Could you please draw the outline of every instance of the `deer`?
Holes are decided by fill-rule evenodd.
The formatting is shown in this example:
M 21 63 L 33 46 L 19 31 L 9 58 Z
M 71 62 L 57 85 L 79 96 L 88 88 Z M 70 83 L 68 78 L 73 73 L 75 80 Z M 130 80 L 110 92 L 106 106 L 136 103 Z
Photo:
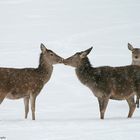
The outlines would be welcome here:
M 128 44 L 128 49 L 131 51 L 132 55 L 132 63 L 130 64 L 135 65 L 136 65 L 140 66 L 140 48 L 134 48 L 129 42 Z M 136 100 L 137 108 L 139 108 L 139 97 L 137 96 Z
M 140 87 L 140 67 L 135 65 L 131 65 L 118 67 L 105 66 L 95 67 L 92 66 L 89 60 L 88 55 L 91 51 L 93 47 L 90 48 L 84 51 L 78 52 L 71 56 L 63 60 L 64 64 L 75 68 L 75 71 L 78 78 L 81 83 L 86 86 L 91 90 L 95 97 L 97 97 L 99 106 L 100 114 L 100 119 L 104 119 L 105 113 L 108 103 L 110 99 L 115 100 L 126 100 L 128 104 L 129 108 L 128 118 L 131 118 L 136 107 L 136 105 L 134 99 L 134 95 L 135 95 L 139 96 L 140 92 L 139 93 Z
M 140 48 L 134 48 L 129 42 L 128 44 L 128 48 L 132 53 L 132 65 L 136 65 L 140 66 Z
M 40 47 L 41 51 L 39 60 L 39 64 L 37 68 L 24 68 L 20 69 L 16 68 L 4 68 L 0 67 L 0 104 L 2 103 L 5 98 L 12 99 L 10 100 L 22 99 L 23 97 L 24 101 L 25 111 L 25 118 L 26 120 L 28 115 L 29 109 L 29 101 L 31 105 L 32 116 L 32 120 L 35 120 L 35 110 L 36 98 L 39 94 L 46 83 L 50 80 L 53 70 L 53 65 L 55 64 L 62 63 L 63 59 L 63 58 L 58 55 L 51 50 L 48 49 L 41 43 Z

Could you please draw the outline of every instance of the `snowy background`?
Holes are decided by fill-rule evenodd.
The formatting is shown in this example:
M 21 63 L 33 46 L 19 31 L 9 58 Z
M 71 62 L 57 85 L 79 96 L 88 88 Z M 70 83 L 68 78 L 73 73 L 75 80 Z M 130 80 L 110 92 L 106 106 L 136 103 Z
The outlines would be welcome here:
M 140 0 L 0 0 L 0 67 L 14 67 L 18 68 L 31 67 L 37 67 L 40 53 L 40 43 L 43 43 L 60 55 L 65 58 L 68 57 L 77 51 L 84 50 L 92 46 L 94 47 L 89 56 L 91 63 L 95 66 L 101 66 L 105 65 L 116 66 L 121 66 L 131 64 L 131 54 L 127 47 L 128 42 L 132 43 L 135 47 L 140 47 Z M 62 65 L 55 65 L 52 77 L 48 84 L 43 89 L 37 98 L 36 121 L 31 121 L 31 111 L 27 120 L 24 119 L 24 108 L 22 99 L 14 101 L 5 99 L 3 103 L 0 106 L 0 137 L 6 137 L 6 140 L 79 140 L 125 140 L 123 139 L 130 140 L 138 139 L 140 135 L 140 109 L 136 109 L 132 119 L 127 119 L 128 107 L 126 101 L 110 101 L 105 116 L 105 120 L 100 120 L 99 115 L 98 102 L 89 89 L 85 87 L 78 81 L 73 68 Z

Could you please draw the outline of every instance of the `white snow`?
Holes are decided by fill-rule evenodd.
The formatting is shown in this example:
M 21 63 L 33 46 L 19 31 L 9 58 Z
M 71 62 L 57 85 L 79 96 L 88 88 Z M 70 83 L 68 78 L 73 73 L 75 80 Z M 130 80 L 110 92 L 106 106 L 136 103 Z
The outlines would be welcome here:
M 83 50 L 93 46 L 93 50 L 89 56 L 91 63 L 95 66 L 101 66 L 105 65 L 116 66 L 121 66 L 131 64 L 131 54 L 127 47 L 128 42 L 132 43 L 135 47 L 140 47 L 140 0 L 54 0 L 0 0 L 0 67 L 15 67 L 19 68 L 30 67 L 37 67 L 40 50 L 40 43 L 44 43 L 51 49 L 60 55 L 65 58 L 73 54 L 77 51 Z M 7 140 L 80 140 L 130 140 L 139 139 L 140 133 L 140 109 L 136 109 L 132 119 L 127 119 L 128 107 L 126 101 L 110 101 L 105 116 L 105 120 L 99 120 L 99 114 L 98 103 L 96 98 L 88 88 L 84 86 L 78 81 L 73 68 L 62 65 L 55 65 L 52 77 L 43 89 L 37 98 L 36 121 L 31 121 L 31 112 L 30 112 L 27 120 L 24 119 L 24 111 L 23 100 L 5 100 L 0 106 L 0 140 L 3 136 Z

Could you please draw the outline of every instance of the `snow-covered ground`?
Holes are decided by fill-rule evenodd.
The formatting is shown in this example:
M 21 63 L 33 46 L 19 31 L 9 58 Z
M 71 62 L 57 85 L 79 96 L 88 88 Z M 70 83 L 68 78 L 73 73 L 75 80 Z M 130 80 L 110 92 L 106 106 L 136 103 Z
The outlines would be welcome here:
M 0 0 L 0 67 L 15 67 L 19 68 L 28 67 L 37 67 L 38 63 L 41 42 L 46 45 L 64 58 L 68 57 L 77 51 L 83 50 L 93 46 L 93 50 L 89 56 L 91 63 L 95 66 L 101 66 L 105 65 L 118 66 L 131 64 L 131 54 L 127 47 L 128 42 L 132 43 L 135 47 L 140 47 L 140 0 L 56 0 Z M 7 140 L 80 140 L 130 140 L 139 139 L 140 133 L 140 109 L 136 109 L 132 119 L 127 119 L 128 107 L 126 101 L 110 101 L 105 116 L 105 120 L 100 120 L 99 115 L 98 102 L 89 89 L 85 87 L 78 81 L 73 68 L 62 65 L 55 65 L 52 77 L 43 89 L 37 98 L 36 121 L 31 121 L 31 111 L 27 120 L 24 119 L 24 111 L 23 100 L 14 101 L 5 99 L 3 103 L 0 106 L 0 140 L 3 136 Z

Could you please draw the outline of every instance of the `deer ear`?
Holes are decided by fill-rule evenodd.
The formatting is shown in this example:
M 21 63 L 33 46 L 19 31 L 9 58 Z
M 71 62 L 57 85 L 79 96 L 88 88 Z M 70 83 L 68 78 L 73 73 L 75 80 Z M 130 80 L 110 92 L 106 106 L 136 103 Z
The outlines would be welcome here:
M 40 48 L 43 54 L 46 50 L 46 49 L 45 45 L 41 43 Z
M 133 46 L 129 43 L 128 44 L 128 48 L 131 52 L 132 51 L 134 50 Z
M 92 47 L 88 49 L 82 52 L 81 51 L 80 57 L 83 58 L 87 57 L 87 56 L 91 51 L 93 47 Z

